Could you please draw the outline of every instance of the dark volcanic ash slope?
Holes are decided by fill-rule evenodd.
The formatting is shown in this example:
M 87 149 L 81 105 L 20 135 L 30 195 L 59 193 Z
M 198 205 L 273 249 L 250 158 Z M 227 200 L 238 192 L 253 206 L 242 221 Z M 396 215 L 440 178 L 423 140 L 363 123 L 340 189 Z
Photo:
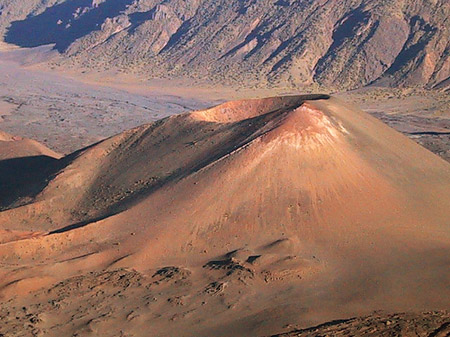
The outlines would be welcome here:
M 197 0 L 193 1 L 173 0 L 99 0 L 72 0 L 60 1 L 39 14 L 23 18 L 18 4 L 5 0 L 0 0 L 0 24 L 5 27 L 7 21 L 15 20 L 7 30 L 5 41 L 27 47 L 55 43 L 58 50 L 64 54 L 64 63 L 76 66 L 83 65 L 93 69 L 123 68 L 157 77 L 207 77 L 215 81 L 246 84 L 261 83 L 300 85 L 316 82 L 322 85 L 344 88 L 353 88 L 380 80 L 391 85 L 447 87 L 450 72 L 448 19 L 450 11 L 450 4 L 444 0 L 402 0 L 398 1 L 366 0 L 327 1 L 321 0 L 300 1 L 288 0 L 231 0 Z M 32 13 L 44 5 L 38 4 Z

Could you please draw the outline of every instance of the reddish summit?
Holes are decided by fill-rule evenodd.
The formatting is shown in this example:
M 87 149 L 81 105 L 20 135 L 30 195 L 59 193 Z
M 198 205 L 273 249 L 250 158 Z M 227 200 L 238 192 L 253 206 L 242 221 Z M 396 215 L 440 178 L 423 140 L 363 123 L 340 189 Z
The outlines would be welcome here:
M 9 233 L 0 245 L 0 293 L 5 300 L 17 296 L 26 300 L 28 292 L 42 287 L 48 291 L 35 296 L 36 303 L 59 297 L 62 312 L 71 313 L 75 306 L 90 307 L 113 300 L 113 288 L 122 286 L 119 280 L 138 279 L 146 287 L 122 288 L 124 306 L 129 312 L 122 316 L 111 312 L 110 330 L 115 323 L 133 335 L 142 336 L 141 323 L 147 327 L 146 333 L 156 336 L 177 335 L 180 330 L 199 336 L 260 336 L 283 331 L 283 322 L 295 320 L 309 326 L 328 320 L 357 315 L 369 315 L 375 310 L 400 312 L 447 309 L 450 296 L 446 282 L 449 278 L 450 233 L 448 224 L 450 164 L 367 114 L 326 95 L 301 95 L 229 102 L 210 109 L 177 115 L 127 131 L 51 163 L 46 176 L 29 181 L 29 193 L 16 193 L 16 199 L 5 202 L 0 217 L 0 229 Z M 106 290 L 89 300 L 81 295 L 65 306 L 63 298 L 77 289 L 87 294 L 96 287 Z M 73 325 L 68 321 L 48 331 L 55 336 L 72 333 Z M 109 315 L 87 325 L 93 331 L 99 331 Z

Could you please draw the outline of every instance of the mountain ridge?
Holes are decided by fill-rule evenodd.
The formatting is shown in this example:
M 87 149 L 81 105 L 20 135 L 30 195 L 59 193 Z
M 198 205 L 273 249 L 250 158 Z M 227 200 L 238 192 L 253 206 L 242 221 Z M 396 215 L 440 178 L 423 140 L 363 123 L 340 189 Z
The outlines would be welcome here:
M 187 3 L 181 0 L 124 0 L 115 5 L 110 0 L 98 1 L 72 0 L 38 3 L 27 12 L 34 14 L 26 17 L 7 0 L 2 0 L 4 16 L 3 28 L 5 41 L 27 47 L 53 43 L 62 55 L 52 62 L 53 66 L 81 68 L 87 71 L 115 70 L 157 78 L 188 78 L 216 83 L 251 86 L 282 86 L 299 87 L 314 84 L 332 88 L 351 89 L 375 83 L 380 85 L 435 88 L 447 88 L 450 72 L 448 19 L 450 12 L 450 6 L 446 1 L 416 0 L 389 1 L 347 0 L 342 3 L 318 0 L 305 2 L 293 1 L 223 1 L 199 0 Z

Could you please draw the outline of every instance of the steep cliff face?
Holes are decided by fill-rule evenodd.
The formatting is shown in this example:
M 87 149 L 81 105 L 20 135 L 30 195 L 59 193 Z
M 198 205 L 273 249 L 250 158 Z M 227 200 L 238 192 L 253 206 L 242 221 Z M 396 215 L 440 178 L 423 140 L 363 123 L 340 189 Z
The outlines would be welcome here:
M 27 16 L 31 16 L 40 14 L 48 7 L 50 7 L 64 0 L 28 0 L 30 1 L 0 0 L 0 31 L 2 35 L 5 34 L 6 31 L 11 22 L 19 20 L 24 20 Z
M 447 86 L 450 72 L 448 19 L 450 14 L 450 4 L 444 0 L 402 0 L 398 1 L 370 0 L 347 0 L 341 1 L 311 0 L 305 1 L 283 0 L 214 0 L 141 0 L 99 1 L 83 0 L 49 1 L 33 5 L 29 4 L 21 11 L 8 0 L 0 0 L 0 8 L 4 8 L 0 17 L 3 27 L 8 20 L 23 18 L 27 9 L 32 15 L 21 21 L 12 22 L 5 36 L 7 42 L 29 47 L 49 43 L 56 43 L 56 48 L 65 55 L 62 64 L 99 69 L 115 67 L 159 77 L 174 77 L 207 78 L 220 83 L 306 85 L 316 82 L 327 87 L 354 88 L 378 81 L 391 85 L 438 87 Z M 42 12 L 44 6 L 50 7 Z

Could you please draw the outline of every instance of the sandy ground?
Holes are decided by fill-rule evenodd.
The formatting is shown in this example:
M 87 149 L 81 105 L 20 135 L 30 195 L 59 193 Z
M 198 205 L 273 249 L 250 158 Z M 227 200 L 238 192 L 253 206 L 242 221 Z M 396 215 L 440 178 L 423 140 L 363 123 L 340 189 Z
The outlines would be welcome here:
M 437 155 L 450 162 L 450 94 L 447 92 L 429 91 L 406 89 L 365 88 L 346 93 L 338 93 L 337 95 L 346 101 L 352 102 L 367 112 L 381 120 L 396 130 L 401 132 Z
M 262 285 L 247 276 L 241 276 L 241 282 L 230 275 L 217 282 L 201 278 L 190 271 L 177 268 L 166 268 L 147 275 L 134 271 L 121 269 L 112 271 L 92 273 L 66 280 L 43 291 L 38 291 L 29 297 L 10 302 L 0 307 L 0 336 L 70 336 L 74 337 L 91 336 L 115 337 L 120 336 L 191 336 L 200 337 L 223 336 L 270 336 L 274 331 L 264 330 L 269 323 L 250 315 L 240 309 L 249 305 L 254 295 L 254 288 Z M 448 312 L 401 313 L 395 314 L 379 311 L 361 317 L 343 316 L 339 319 L 325 322 L 326 314 L 319 325 L 313 323 L 314 317 L 303 322 L 299 322 L 299 316 L 306 313 L 305 307 L 300 302 L 289 311 L 282 307 L 272 309 L 277 321 L 274 336 L 280 337 L 367 336 L 400 337 L 447 337 L 450 331 L 450 316 Z M 237 328 L 216 324 L 216 330 L 207 327 L 215 324 L 213 318 L 204 320 L 214 315 L 223 316 L 238 320 Z M 280 290 L 272 283 L 261 287 L 276 289 L 280 291 L 278 295 L 265 294 L 271 298 L 288 300 L 288 296 Z M 184 321 L 195 321 L 194 327 L 186 328 Z M 260 332 L 255 334 L 250 333 L 252 328 Z M 239 311 L 242 316 L 240 321 L 238 315 Z M 220 275 L 220 269 L 215 275 Z M 278 314 L 284 310 L 284 315 Z
M 297 330 L 289 333 L 277 335 L 272 337 L 297 337 L 346 336 L 379 336 L 390 337 L 403 336 L 414 337 L 418 336 L 443 337 L 450 335 L 450 317 L 448 312 L 442 312 L 429 312 L 421 314 L 408 313 L 394 314 L 387 314 L 379 312 L 367 317 L 338 320 L 325 323 L 318 326 Z

